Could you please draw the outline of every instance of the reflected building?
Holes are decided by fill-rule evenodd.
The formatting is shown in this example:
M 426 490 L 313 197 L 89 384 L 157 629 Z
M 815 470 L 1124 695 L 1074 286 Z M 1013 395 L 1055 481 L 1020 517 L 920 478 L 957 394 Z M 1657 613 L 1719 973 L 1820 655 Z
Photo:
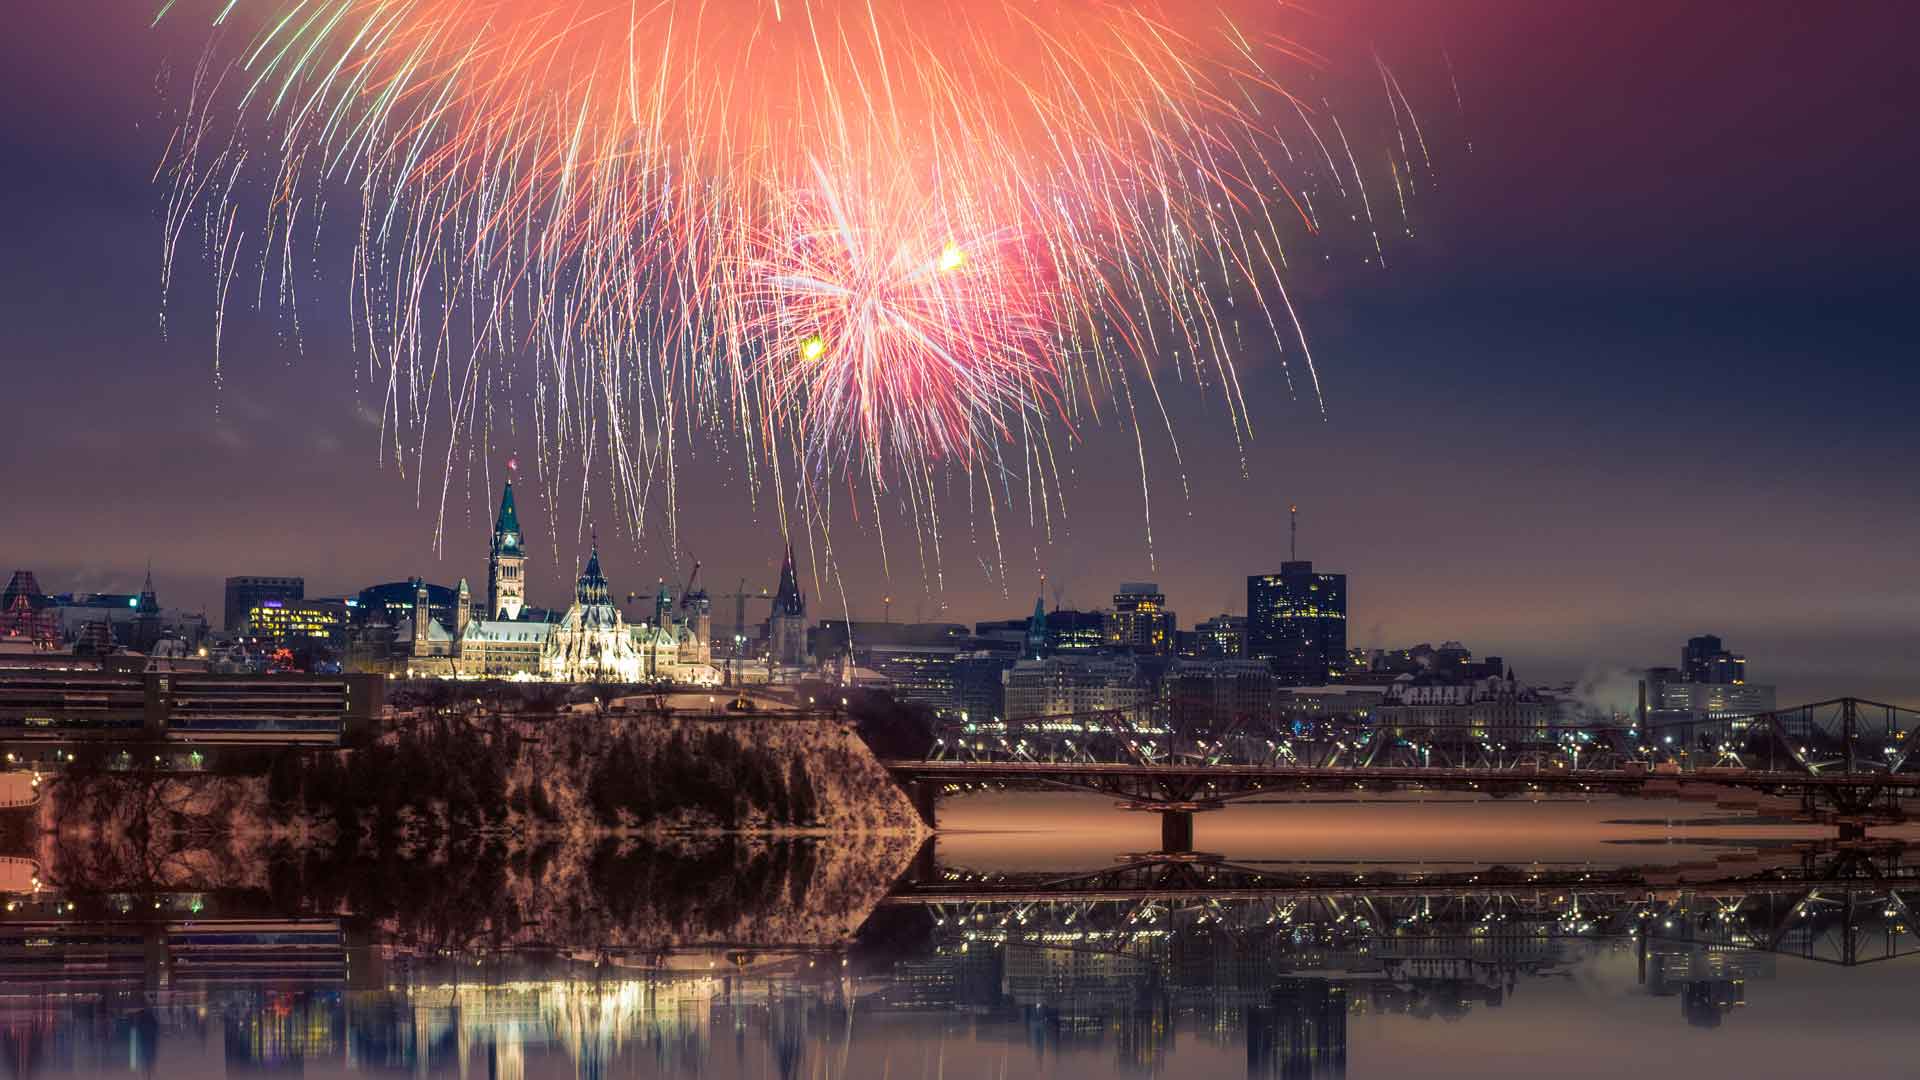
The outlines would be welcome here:
M 1645 942 L 1643 977 L 1649 995 L 1679 998 L 1682 1016 L 1691 1027 L 1719 1028 L 1730 1011 L 1745 1006 L 1747 982 L 1774 979 L 1777 961 L 1772 955 L 1686 942 Z
M 1348 999 L 1346 986 L 1325 979 L 1284 978 L 1272 988 L 1268 1003 L 1248 1011 L 1246 1029 L 1247 1071 L 1248 1077 L 1269 1080 L 1333 1080 L 1346 1076 Z

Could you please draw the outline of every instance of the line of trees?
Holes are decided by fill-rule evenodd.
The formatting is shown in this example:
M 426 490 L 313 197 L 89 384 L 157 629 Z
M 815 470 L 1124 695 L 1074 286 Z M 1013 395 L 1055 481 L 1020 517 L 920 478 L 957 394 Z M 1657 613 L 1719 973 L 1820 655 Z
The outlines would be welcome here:
M 776 825 L 804 826 L 816 823 L 819 798 L 802 762 L 797 756 L 783 769 L 779 756 L 762 747 L 744 746 L 722 732 L 710 731 L 694 742 L 677 733 L 656 752 L 627 741 L 590 764 L 587 798 L 599 822 L 610 827 L 628 823 L 645 823 L 686 811 L 704 812 L 726 828 L 736 827 L 751 817 Z

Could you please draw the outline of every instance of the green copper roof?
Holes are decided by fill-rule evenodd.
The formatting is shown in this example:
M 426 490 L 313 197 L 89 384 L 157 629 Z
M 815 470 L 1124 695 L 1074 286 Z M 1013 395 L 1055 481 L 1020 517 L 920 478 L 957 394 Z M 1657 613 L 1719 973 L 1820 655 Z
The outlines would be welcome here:
M 522 554 L 522 537 L 515 504 L 511 479 L 509 478 L 505 485 L 497 518 L 494 537 L 496 554 L 517 555 Z

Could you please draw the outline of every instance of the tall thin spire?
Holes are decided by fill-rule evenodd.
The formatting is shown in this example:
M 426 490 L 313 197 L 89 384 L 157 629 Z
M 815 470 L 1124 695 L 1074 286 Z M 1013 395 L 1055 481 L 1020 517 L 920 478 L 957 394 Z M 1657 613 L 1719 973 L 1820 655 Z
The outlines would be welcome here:
M 799 588 L 792 545 L 790 541 L 786 548 L 785 557 L 773 606 L 777 613 L 794 616 L 803 616 L 805 612 L 805 599 Z
M 1296 503 L 1289 506 L 1290 520 L 1290 550 L 1289 561 L 1297 561 L 1297 518 L 1298 508 Z
M 136 610 L 142 614 L 157 614 L 159 610 L 152 574 L 150 558 L 147 563 L 146 572 L 142 591 L 138 599 Z

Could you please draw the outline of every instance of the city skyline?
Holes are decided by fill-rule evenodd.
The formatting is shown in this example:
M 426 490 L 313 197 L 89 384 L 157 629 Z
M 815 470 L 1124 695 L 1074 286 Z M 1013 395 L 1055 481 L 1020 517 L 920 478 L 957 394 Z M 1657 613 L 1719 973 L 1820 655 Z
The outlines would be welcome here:
M 1087 427 L 1064 472 L 1069 514 L 1051 527 L 1006 521 L 998 549 L 985 522 L 950 521 L 940 559 L 919 552 L 909 530 L 888 529 L 889 575 L 872 529 L 839 522 L 832 538 L 841 579 L 823 573 L 819 537 L 794 537 L 813 618 L 881 615 L 974 621 L 1026 612 L 1043 572 L 1073 606 L 1094 607 L 1123 581 L 1157 581 L 1186 623 L 1244 606 L 1244 577 L 1284 562 L 1286 504 L 1303 506 L 1302 557 L 1351 577 L 1352 642 L 1387 646 L 1453 638 L 1507 657 L 1533 681 L 1572 681 L 1595 669 L 1672 662 L 1674 642 L 1704 632 L 1736 640 L 1785 703 L 1846 693 L 1914 702 L 1910 539 L 1920 527 L 1906 462 L 1916 449 L 1900 404 L 1914 389 L 1898 259 L 1912 223 L 1891 216 L 1913 149 L 1887 140 L 1914 72 L 1894 51 L 1900 5 L 1863 5 L 1844 20 L 1812 21 L 1786 4 L 1734 21 L 1701 4 L 1669 12 L 1542 12 L 1521 3 L 1476 3 L 1410 23 L 1363 4 L 1356 15 L 1410 81 L 1435 91 L 1417 101 L 1449 144 L 1412 241 L 1397 244 L 1387 267 L 1303 269 L 1303 316 L 1326 380 L 1327 412 L 1286 392 L 1276 364 L 1244 370 L 1255 428 L 1245 469 L 1199 393 L 1169 394 L 1187 464 L 1151 450 L 1151 548 L 1132 460 L 1132 434 L 1117 426 Z M 517 452 L 537 472 L 526 428 L 460 465 L 442 554 L 434 553 L 435 485 L 379 461 L 372 391 L 339 376 L 353 365 L 347 326 L 321 321 L 296 350 L 270 318 L 243 309 L 229 319 L 221 388 L 215 392 L 206 313 L 175 306 L 164 337 L 158 323 L 159 196 L 151 176 L 167 132 L 154 75 L 194 54 L 194 37 L 99 2 L 26 12 L 23 39 L 42 43 L 5 77 L 21 107 L 6 119 L 9 201 L 29 207 L 6 278 L 16 355 L 48 357 L 10 373 L 24 409 L 0 436 L 14 465 L 12 503 L 33 509 L 3 557 L 52 588 L 136 591 L 150 557 L 162 601 L 215 609 L 227 574 L 302 573 L 319 593 L 408 577 L 477 580 L 503 460 Z M 614 529 L 605 498 L 552 506 L 528 484 L 529 594 L 563 599 L 597 520 L 609 573 L 625 592 L 684 575 L 666 548 L 693 549 L 711 582 L 773 586 L 784 540 L 772 502 L 751 503 L 736 465 L 711 453 L 690 464 L 677 537 L 655 524 L 642 547 Z M 1462 89 L 1458 122 L 1429 40 L 1443 41 Z M 1710 38 L 1724 45 L 1702 58 L 1683 43 Z

